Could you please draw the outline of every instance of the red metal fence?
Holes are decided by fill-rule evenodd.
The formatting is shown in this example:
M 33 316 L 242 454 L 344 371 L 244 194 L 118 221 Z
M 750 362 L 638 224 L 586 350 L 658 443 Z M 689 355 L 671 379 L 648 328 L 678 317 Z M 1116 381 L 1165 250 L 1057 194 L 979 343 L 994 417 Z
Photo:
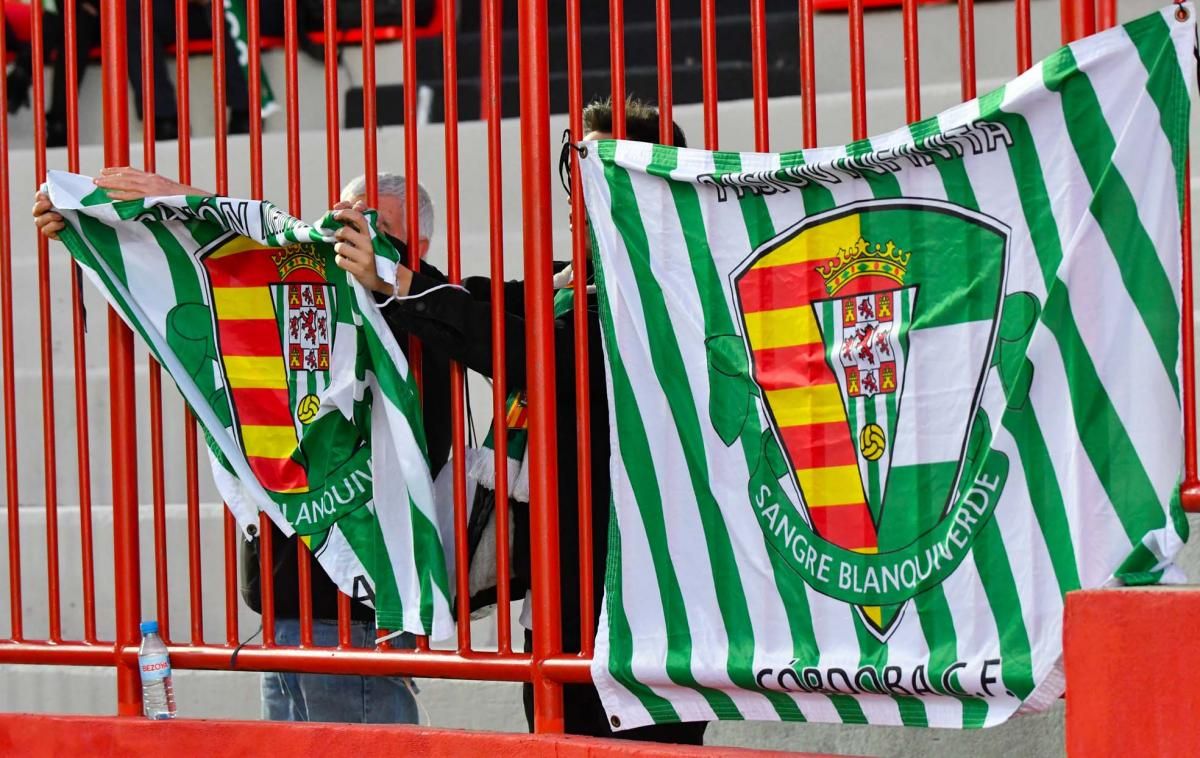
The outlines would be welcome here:
M 227 669 L 239 641 L 235 523 L 224 513 L 225 639 L 204 639 L 196 423 L 188 414 L 185 429 L 189 631 L 171 630 L 168 599 L 183 587 L 168 576 L 163 414 L 188 411 L 163 407 L 161 371 L 149 366 L 149 440 L 136 438 L 133 335 L 112 312 L 107 315 L 115 577 L 115 639 L 97 637 L 86 359 L 81 294 L 71 273 L 76 449 L 80 507 L 83 637 L 69 640 L 62 635 L 54 385 L 52 375 L 50 251 L 42 238 L 37 243 L 44 475 L 44 487 L 49 634 L 33 640 L 23 630 L 16 406 L 35 398 L 18 398 L 15 387 L 12 243 L 9 225 L 14 191 L 20 208 L 36 185 L 10 187 L 7 94 L 0 78 L 0 230 L 0 371 L 3 381 L 10 638 L 0 641 L 0 662 L 117 667 L 119 714 L 141 713 L 136 659 L 142 562 L 152 565 L 159 623 L 177 669 Z M 593 647 L 589 416 L 587 402 L 578 404 L 581 650 L 561 650 L 558 543 L 553 539 L 532 540 L 534 649 L 514 652 L 507 583 L 498 586 L 497 650 L 481 651 L 471 644 L 464 540 L 457 540 L 458 634 L 455 650 L 432 650 L 424 639 L 412 651 L 351 649 L 348 597 L 339 598 L 339 646 L 333 651 L 313 646 L 309 554 L 300 546 L 301 645 L 294 648 L 275 645 L 270 524 L 262 516 L 262 643 L 241 648 L 237 669 L 407 675 L 533 682 L 537 731 L 562 731 L 562 683 L 588 681 Z M 503 0 L 481 0 L 481 73 L 488 162 L 487 181 L 494 344 L 504 345 L 504 249 L 502 160 L 520 160 L 527 309 L 532 530 L 535 535 L 558 534 L 554 387 L 573 381 L 578 397 L 587 398 L 588 362 L 586 308 L 576 308 L 575 376 L 554 376 L 551 299 L 552 213 L 547 2 L 519 0 L 521 154 L 501 155 Z M 445 155 L 418 156 L 417 87 L 404 87 L 405 175 L 415 181 L 422 170 L 445 172 L 449 278 L 461 279 L 457 25 L 454 3 L 447 0 L 438 15 L 443 49 Z M 101 1 L 105 165 L 130 163 L 126 80 L 125 1 Z M 815 147 L 818 143 L 817 72 L 813 28 L 814 0 L 797 0 L 801 124 L 775 148 Z M 1196 469 L 1190 223 L 1184 212 L 1183 356 L 1187 470 L 1182 495 L 1189 510 L 1200 507 Z M 297 0 L 285 1 L 287 207 L 301 213 Z M 341 183 L 335 3 L 325 3 L 324 87 L 328 201 L 337 202 Z M 749 0 L 754 149 L 771 149 L 765 0 Z M 378 151 L 376 137 L 374 0 L 362 0 L 363 160 L 370 199 L 376 199 Z M 848 8 L 832 11 L 847 20 L 852 138 L 868 136 L 864 0 L 849 0 Z M 699 0 L 704 148 L 718 149 L 717 0 Z M 259 0 L 248 0 L 250 123 L 248 159 L 252 195 L 263 194 L 263 126 L 261 117 Z M 219 2 L 211 3 L 216 192 L 228 191 L 224 19 Z M 178 167 L 160 167 L 191 182 L 187 0 L 176 0 Z M 922 118 L 918 0 L 901 0 L 905 115 L 910 122 Z M 565 0 L 569 128 L 576 140 L 583 134 L 581 0 Z M 660 139 L 669 143 L 673 93 L 670 0 L 656 0 L 658 102 L 665 115 Z M 1116 23 L 1116 0 L 1061 0 L 1061 39 L 1068 41 Z M 457 365 L 451 374 L 456 531 L 466 533 L 463 372 Z M 625 56 L 622 0 L 609 0 L 611 80 L 617 137 L 624 134 Z M 976 95 L 975 7 L 973 0 L 960 0 L 957 12 L 962 99 Z M 154 555 L 139 553 L 138 446 L 149 445 Z M 498 576 L 509 575 L 506 466 L 503 431 L 496 434 Z M 69 83 L 67 169 L 79 170 L 80 140 L 74 44 L 65 49 Z M 1032 65 L 1031 0 L 1013 0 L 1016 73 Z M 32 4 L 33 102 L 45 99 L 42 3 Z M 573 170 L 571 258 L 582 270 L 586 254 L 579 172 Z M 403 80 L 417 82 L 415 2 L 405 3 Z M 499 426 L 505 421 L 504 349 L 494 350 L 492 411 Z M 47 169 L 46 123 L 35 117 L 33 146 L 38 184 Z M 418 255 L 418 195 L 407 194 L 408 250 Z M 151 59 L 152 0 L 140 0 L 143 61 Z M 157 171 L 153 118 L 147 118 L 140 165 Z M 78 0 L 60 0 L 69 40 L 75 36 Z M 155 113 L 150 68 L 143 72 L 144 114 Z M 584 277 L 578 277 L 574 297 L 586 298 Z

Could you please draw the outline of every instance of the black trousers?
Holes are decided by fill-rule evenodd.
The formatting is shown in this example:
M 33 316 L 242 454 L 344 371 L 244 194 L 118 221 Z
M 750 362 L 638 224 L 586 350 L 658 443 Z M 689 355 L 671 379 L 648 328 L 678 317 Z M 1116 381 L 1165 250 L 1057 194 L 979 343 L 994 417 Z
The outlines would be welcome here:
M 173 120 L 177 118 L 176 94 L 168 72 L 168 58 L 163 47 L 175 41 L 175 0 L 154 0 L 152 11 L 153 32 L 151 36 L 155 118 Z M 128 69 L 138 115 L 144 119 L 143 106 L 140 3 L 135 0 L 127 0 L 126 7 Z M 247 112 L 249 97 L 246 79 L 237 59 L 237 51 L 227 23 L 225 26 L 225 67 L 224 74 L 228 107 L 235 112 Z M 202 7 L 189 4 L 189 8 L 198 11 L 189 13 L 189 35 L 195 28 L 210 29 L 208 4 Z
M 611 728 L 595 687 L 591 685 L 567 684 L 563 688 L 565 732 L 569 734 L 627 740 L 692 745 L 702 745 L 707 722 L 690 722 L 655 725 L 615 732 Z M 533 732 L 533 686 L 527 682 L 523 688 L 523 702 L 529 730 Z M 525 630 L 525 650 L 532 650 L 532 633 Z

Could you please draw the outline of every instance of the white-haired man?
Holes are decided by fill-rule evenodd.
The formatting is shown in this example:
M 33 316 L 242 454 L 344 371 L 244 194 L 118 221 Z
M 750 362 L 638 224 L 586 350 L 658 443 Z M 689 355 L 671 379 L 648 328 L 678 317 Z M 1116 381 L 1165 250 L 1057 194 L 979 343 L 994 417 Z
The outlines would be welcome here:
M 368 723 L 418 723 L 418 711 L 410 680 L 400 677 L 335 675 L 266 672 L 262 682 L 263 717 L 272 720 Z M 423 416 L 431 472 L 435 476 L 448 459 L 450 444 L 450 387 L 448 358 L 434 348 L 423 350 Z M 297 536 L 287 537 L 273 528 L 273 591 L 276 643 L 287 647 L 300 645 L 300 623 Z M 209 195 L 214 193 L 128 167 L 105 168 L 94 182 L 117 201 L 150 196 Z M 388 236 L 407 263 L 406 182 L 403 176 L 381 172 L 379 180 L 377 229 Z M 318 569 L 310 572 L 314 646 L 324 647 L 338 646 L 338 590 L 325 573 Z M 245 604 L 257 613 L 261 613 L 261 586 L 259 540 L 242 544 L 241 592 Z M 359 602 L 351 602 L 351 645 L 360 648 L 374 648 L 376 633 L 373 609 Z M 48 196 L 38 192 L 32 212 L 40 233 L 53 240 L 65 225 L 61 216 L 52 211 Z M 433 232 L 434 206 L 427 190 L 418 184 L 419 225 L 418 236 L 422 258 L 428 251 Z M 339 207 L 351 207 L 366 200 L 366 179 L 360 175 L 345 186 Z M 421 273 L 438 281 L 445 281 L 444 274 L 422 260 Z M 404 635 L 392 643 L 395 647 L 413 646 L 412 635 Z M 398 334 L 402 348 L 407 344 L 407 335 Z

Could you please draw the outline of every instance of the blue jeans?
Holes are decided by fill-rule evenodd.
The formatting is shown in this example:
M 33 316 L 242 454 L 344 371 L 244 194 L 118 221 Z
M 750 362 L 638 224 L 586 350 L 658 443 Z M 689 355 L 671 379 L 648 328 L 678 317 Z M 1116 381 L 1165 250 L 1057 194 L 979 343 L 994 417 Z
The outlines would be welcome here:
M 391 724 L 418 724 L 419 716 L 414 693 L 406 677 L 311 674 L 269 672 L 262 675 L 262 713 L 265 720 Z M 283 646 L 296 646 L 300 640 L 300 620 L 277 618 L 275 628 L 276 642 Z M 322 647 L 334 647 L 338 641 L 337 621 L 313 620 L 313 644 Z M 374 623 L 351 621 L 351 645 L 358 648 L 373 648 L 377 630 Z M 392 647 L 411 648 L 415 642 L 411 634 L 405 634 L 392 640 Z

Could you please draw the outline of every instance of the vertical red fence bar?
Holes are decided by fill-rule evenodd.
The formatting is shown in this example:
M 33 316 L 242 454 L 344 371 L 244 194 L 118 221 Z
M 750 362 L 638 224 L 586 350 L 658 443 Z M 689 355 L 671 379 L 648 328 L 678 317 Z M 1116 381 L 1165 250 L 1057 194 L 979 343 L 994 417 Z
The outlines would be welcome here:
M 1185 165 L 1184 198 L 1181 231 L 1182 245 L 1182 298 L 1183 406 L 1185 437 L 1185 473 L 1181 496 L 1183 507 L 1190 512 L 1200 512 L 1200 486 L 1197 482 L 1196 397 L 1194 313 L 1192 230 L 1191 219 L 1190 156 Z
M 852 127 L 852 140 L 859 140 L 867 137 L 865 54 L 863 12 L 863 0 L 849 0 L 849 36 Z
M 46 237 L 37 235 L 37 265 L 38 275 L 43 445 L 47 587 L 46 603 L 48 612 L 49 639 L 56 642 L 61 641 L 61 602 L 58 557 L 57 496 L 57 467 L 54 398 L 54 367 L 50 283 L 49 252 Z M 45 100 L 43 27 L 44 13 L 41 3 L 31 4 L 32 91 L 35 114 L 39 113 Z M 34 153 L 36 189 L 46 177 L 46 120 L 34 115 Z
M 1061 40 L 1064 45 L 1082 37 L 1089 35 L 1095 31 L 1095 9 L 1093 0 L 1061 0 L 1060 5 L 1061 29 Z
M 1030 5 L 1031 0 L 1015 0 L 1016 53 L 1017 69 L 1019 74 L 1032 67 L 1032 55 Z
M 968 101 L 976 97 L 975 46 L 974 13 L 974 0 L 959 0 L 958 7 L 960 47 L 960 72 L 962 101 Z
M 402 8 L 402 49 L 404 157 L 406 186 L 405 201 L 405 221 L 408 258 L 406 262 L 411 270 L 420 271 L 420 263 L 418 125 L 417 99 L 419 86 L 416 68 L 415 33 L 416 29 L 415 0 L 404 0 Z M 372 8 L 369 35 L 366 11 L 364 9 L 364 57 L 368 35 L 370 40 L 372 67 L 372 84 L 368 89 L 364 71 L 364 111 L 369 100 L 373 118 L 369 125 L 364 121 L 364 130 L 369 128 L 371 151 L 370 165 L 368 169 L 369 181 L 377 180 L 376 128 L 374 94 L 374 22 L 373 18 L 374 0 L 363 0 Z M 408 341 L 407 358 L 419 390 L 423 394 L 420 344 L 415 338 Z M 418 639 L 417 648 L 423 650 L 428 649 L 428 639 L 423 636 Z M 371 206 L 378 207 L 377 193 L 369 198 Z
M 246 7 L 247 35 L 247 78 L 249 126 L 250 169 L 251 196 L 262 200 L 264 191 L 262 127 L 261 42 L 260 0 L 249 0 Z M 263 646 L 272 646 L 275 640 L 274 589 L 273 582 L 273 534 L 271 521 L 265 513 L 260 513 L 258 522 L 260 607 Z
M 336 3 L 324 3 L 323 10 L 324 72 L 326 121 L 326 154 L 328 197 L 331 206 L 340 199 L 340 151 L 338 87 L 338 50 L 336 38 Z M 339 591 L 337 597 L 338 649 L 351 647 L 350 599 L 346 594 Z
M 531 533 L 545 538 L 532 540 L 531 563 L 533 589 L 533 674 L 535 731 L 557 733 L 564 729 L 562 686 L 544 676 L 540 663 L 561 651 L 561 609 L 559 583 L 557 468 L 555 464 L 556 424 L 552 296 L 553 220 L 550 205 L 548 41 L 546 6 L 540 0 L 519 0 L 520 77 L 524 263 L 526 279 L 527 357 L 529 437 Z M 614 103 L 614 128 L 623 131 L 624 92 Z M 614 0 L 611 6 L 619 14 L 621 1 Z M 613 55 L 614 70 L 620 57 Z
M 457 25 L 449 22 L 442 27 L 445 155 L 447 253 L 449 283 L 461 283 L 461 258 L 459 169 Z M 455 534 L 465 535 L 467 527 L 465 453 L 464 368 L 457 362 L 451 362 L 451 370 L 452 478 L 454 525 Z M 471 649 L 468 552 L 465 540 L 455 539 L 458 651 L 467 654 Z M 408 194 L 417 194 L 414 185 Z
M 716 56 L 716 23 L 715 0 L 701 0 L 702 91 L 704 132 L 704 148 L 715 151 L 718 147 L 718 98 Z
M 592 548 L 591 443 L 589 340 L 587 289 L 587 271 L 588 257 L 579 154 L 571 149 L 569 160 L 572 166 L 570 186 L 574 304 L 572 314 L 575 336 L 575 396 L 577 400 L 578 539 L 579 569 L 580 657 L 590 658 L 594 650 L 593 590 L 594 560 Z M 583 137 L 582 110 L 582 58 L 579 2 L 568 3 L 568 62 L 570 141 L 577 142 Z M 665 114 L 670 114 L 670 51 L 668 43 L 665 53 L 668 74 L 663 74 L 664 52 L 660 44 L 658 60 L 660 106 Z M 659 0 L 656 9 L 656 22 L 661 37 L 664 21 L 669 31 L 669 3 Z M 665 139 L 660 129 L 660 139 L 669 145 L 670 131 L 668 126 Z
M 501 135 L 502 115 L 502 0 L 484 0 L 483 29 L 483 60 L 486 100 L 488 175 L 489 255 L 491 286 L 492 345 L 506 345 L 505 319 L 502 144 Z M 510 577 L 508 451 L 506 358 L 504 349 L 493 349 L 492 385 L 496 518 L 497 562 L 496 576 L 501 579 L 497 584 L 497 649 L 502 654 L 511 653 Z M 575 27 L 578 31 L 578 0 L 568 0 L 568 20 L 574 8 Z
M 148 393 L 151 465 L 156 612 L 161 637 L 166 641 L 170 641 L 169 624 L 169 588 L 166 549 L 165 477 L 164 466 L 161 368 L 152 356 L 148 356 Z M 141 70 L 143 126 L 143 169 L 150 173 L 156 172 L 155 127 L 154 115 L 156 111 L 154 81 L 155 68 L 147 63 Z M 153 60 L 153 38 L 154 32 L 152 0 L 140 0 L 140 60 L 147 62 Z
M 216 191 L 219 196 L 229 193 L 228 170 L 227 122 L 227 107 L 228 95 L 225 76 L 226 60 L 224 11 L 222 2 L 210 2 L 211 36 L 213 55 L 213 88 L 214 144 Z M 227 508 L 223 508 L 224 605 L 225 609 L 226 645 L 235 646 L 239 643 L 237 585 L 237 552 L 238 527 L 232 514 Z
M 1096 0 L 1096 7 L 1097 17 L 1096 21 L 1098 30 L 1102 30 L 1110 28 L 1116 24 L 1117 8 L 1116 0 Z
M 9 590 L 10 614 L 10 638 L 17 641 L 23 638 L 22 591 L 20 545 L 18 472 L 19 468 L 19 452 L 17 444 L 12 295 L 13 291 L 11 233 L 9 225 L 6 221 L 0 225 L 0 338 L 4 344 L 2 353 L 5 455 L 5 472 Z M 0 218 L 10 219 L 8 100 L 7 77 L 0 77 Z M 0 34 L 0 61 L 7 61 L 6 34 Z
M 658 105 L 660 116 L 659 142 L 663 145 L 673 145 L 673 81 L 671 37 L 671 11 L 670 0 L 655 0 L 656 18 L 657 54 L 656 60 L 658 85 Z
M 769 152 L 769 124 L 768 91 L 766 55 L 765 0 L 751 0 L 750 6 L 752 87 L 755 150 L 761 152 Z
M 623 0 L 609 0 L 610 57 L 611 94 L 613 117 L 613 135 L 618 139 L 625 139 L 625 113 L 626 97 L 624 39 L 624 17 Z M 548 66 L 541 66 L 532 73 L 533 76 L 548 76 Z M 526 112 L 522 110 L 523 118 Z
M 799 37 L 802 123 L 802 147 L 812 148 L 817 146 L 817 129 L 815 69 L 815 51 L 813 37 L 813 0 L 799 0 Z
M 90 456 L 86 350 L 84 328 L 84 310 L 82 296 L 80 267 L 71 265 L 71 287 L 76 430 L 76 453 L 78 464 L 81 574 L 84 642 L 96 642 L 96 620 Z M 68 171 L 79 173 L 78 72 L 77 47 L 73 44 L 65 44 L 62 50 L 65 60 L 66 83 L 67 90 L 66 101 Z M 62 6 L 65 41 L 74 41 L 77 37 L 77 0 L 65 0 Z
M 196 430 L 194 418 L 185 404 L 183 409 L 185 434 L 185 489 L 189 574 L 189 618 L 191 643 L 195 645 L 203 643 L 199 539 L 199 509 Z M 187 49 L 188 31 L 187 0 L 175 0 L 176 87 L 178 128 L 177 135 L 178 171 L 180 183 L 189 184 L 191 180 L 190 134 L 190 75 Z
M 199 490 L 197 430 L 195 418 L 185 404 L 184 410 L 185 480 L 189 597 L 190 642 L 194 645 L 203 645 L 203 594 L 200 547 Z M 178 130 L 177 138 L 179 179 L 183 184 L 191 184 L 190 97 L 190 74 L 188 54 L 188 0 L 175 0 L 176 87 Z
M 298 217 L 302 215 L 300 147 L 299 102 L 299 79 L 298 64 L 299 44 L 296 0 L 288 0 L 285 4 L 285 34 L 284 38 L 286 109 L 286 141 L 289 213 Z M 300 625 L 300 647 L 311 647 L 313 643 L 312 628 L 311 553 L 302 540 L 297 539 L 295 545 L 297 565 L 298 605 Z M 271 531 L 269 524 L 262 524 L 263 531 L 269 535 Z
M 120 654 L 123 648 L 137 645 L 140 604 L 140 587 L 135 390 L 133 378 L 133 334 L 110 308 L 108 315 L 108 331 L 110 387 L 111 443 L 114 537 L 114 582 L 115 586 L 117 697 L 119 715 L 138 715 L 142 709 L 137 665 Z M 127 76 L 125 6 L 124 0 L 102 0 L 101 15 L 104 136 L 104 155 L 106 166 L 126 165 L 128 161 L 128 124 L 126 82 Z
M 917 8 L 917 0 L 902 0 L 902 16 L 904 55 L 904 69 L 906 120 L 910 123 L 920 120 L 921 116 L 920 99 L 919 42 Z

